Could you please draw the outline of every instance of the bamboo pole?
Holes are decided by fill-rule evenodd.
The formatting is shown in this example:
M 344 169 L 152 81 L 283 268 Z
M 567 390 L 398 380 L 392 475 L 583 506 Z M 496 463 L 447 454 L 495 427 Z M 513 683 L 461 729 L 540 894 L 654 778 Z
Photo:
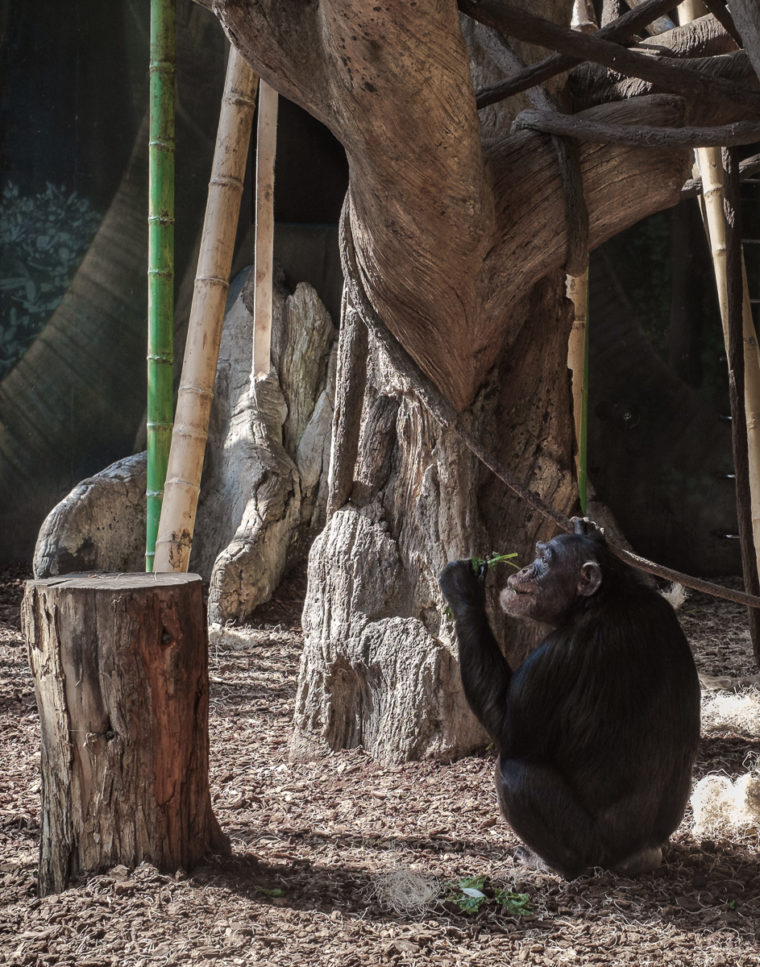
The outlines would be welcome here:
M 579 501 L 582 513 L 586 514 L 588 485 L 587 462 L 588 390 L 589 370 L 588 362 L 589 344 L 588 316 L 589 304 L 589 270 L 587 261 L 585 273 L 577 276 L 566 275 L 566 293 L 573 305 L 573 321 L 569 338 L 567 364 L 571 372 L 576 450 L 575 460 Z M 587 0 L 575 0 L 571 21 L 572 29 L 588 32 L 598 30 L 593 5 Z
M 737 516 L 742 568 L 745 590 L 756 595 L 760 593 L 757 556 L 751 516 L 751 469 L 747 415 L 745 403 L 745 352 L 744 335 L 746 315 L 744 306 L 747 290 L 742 251 L 739 172 L 738 161 L 731 149 L 724 148 L 722 154 L 725 183 L 727 300 L 728 329 L 727 351 L 733 434 L 734 466 L 737 495 Z M 751 608 L 748 615 L 750 634 L 756 663 L 760 668 L 760 612 Z
M 254 378 L 267 375 L 270 369 L 273 267 L 274 207 L 274 184 L 278 103 L 278 96 L 275 90 L 262 81 L 259 86 L 257 134 L 256 177 L 255 272 L 253 370 Z
M 736 378 L 739 386 L 743 383 L 743 391 L 737 402 L 743 406 L 742 423 L 746 429 L 746 440 L 734 440 L 735 455 L 739 446 L 746 446 L 747 462 L 745 486 L 748 491 L 749 509 L 741 507 L 742 495 L 739 491 L 739 469 L 737 465 L 737 512 L 739 519 L 745 585 L 748 591 L 757 590 L 760 577 L 758 554 L 760 547 L 760 352 L 754 326 L 743 253 L 739 251 L 736 256 L 741 277 L 741 334 L 743 349 L 742 373 L 734 374 L 730 371 L 731 362 L 738 354 L 732 351 L 732 342 L 737 338 L 730 328 L 732 309 L 729 296 L 728 238 L 725 173 L 720 148 L 697 148 L 695 152 L 696 164 L 702 179 L 702 210 L 712 254 L 726 352 L 729 360 L 729 380 Z M 699 15 L 702 5 L 694 0 L 687 0 L 679 5 L 679 18 L 684 24 Z M 755 654 L 760 656 L 760 616 L 750 611 L 750 628 Z M 744 516 L 748 510 L 750 518 L 749 534 L 743 524 Z
M 576 466 L 579 500 L 582 512 L 586 514 L 588 485 L 587 462 L 588 388 L 589 371 L 588 366 L 589 332 L 588 325 L 588 269 L 582 276 L 566 276 L 566 292 L 573 305 L 574 315 L 568 345 L 568 367 L 572 374 L 572 388 L 575 432 L 577 445 L 576 454 Z
M 165 495 L 156 544 L 155 571 L 187 571 L 193 535 L 218 355 L 254 111 L 257 79 L 238 51 L 232 47 L 229 56 L 191 310 L 167 474 Z
M 173 395 L 174 237 L 175 77 L 175 0 L 152 0 L 150 34 L 150 105 L 149 160 L 147 412 L 146 556 L 145 570 L 153 571 L 155 541 L 161 508 L 171 436 Z
M 746 269 L 742 255 L 741 268 L 743 285 L 742 302 L 742 328 L 744 348 L 744 404 L 746 413 L 750 480 L 752 531 L 755 549 L 760 548 L 760 353 L 754 327 L 747 283 Z M 726 264 L 726 223 L 724 209 L 724 181 L 723 168 L 719 149 L 697 149 L 697 163 L 703 184 L 703 207 L 712 255 L 725 342 L 728 347 L 728 290 Z
M 754 327 L 743 254 L 741 264 L 743 284 L 742 319 L 744 347 L 744 402 L 746 414 L 749 458 L 752 530 L 755 550 L 760 549 L 760 351 Z M 725 181 L 720 148 L 697 148 L 695 152 L 697 166 L 702 178 L 702 201 L 704 218 L 712 254 L 725 342 L 728 348 L 728 293 L 726 259 Z M 702 5 L 690 0 L 679 4 L 679 18 L 683 24 L 699 15 Z

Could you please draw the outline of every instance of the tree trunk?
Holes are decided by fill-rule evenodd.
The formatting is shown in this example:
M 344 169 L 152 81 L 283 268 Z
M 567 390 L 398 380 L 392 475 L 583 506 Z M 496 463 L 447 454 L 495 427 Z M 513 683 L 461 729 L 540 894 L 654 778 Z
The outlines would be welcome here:
M 226 843 L 211 810 L 208 781 L 208 694 L 207 639 L 201 580 L 196 574 L 127 575 L 83 574 L 29 582 L 21 608 L 42 728 L 42 832 L 39 869 L 40 895 L 63 890 L 81 875 L 121 864 L 133 867 L 147 860 L 166 872 L 194 866 L 209 850 L 224 850 Z
M 564 170 L 554 139 L 509 128 L 520 101 L 493 105 L 479 116 L 472 82 L 485 56 L 487 73 L 513 74 L 513 55 L 504 53 L 504 40 L 479 25 L 461 27 L 456 3 L 358 0 L 324 0 L 317 5 L 258 0 L 198 0 L 213 9 L 236 45 L 263 79 L 325 123 L 346 149 L 350 178 L 345 220 L 355 253 L 350 272 L 366 303 L 448 401 L 468 416 L 483 444 L 559 513 L 574 508 L 572 408 L 566 361 L 570 316 L 564 294 L 564 266 L 586 229 L 571 217 L 565 184 L 582 182 L 591 249 L 649 213 L 677 203 L 690 152 L 577 143 L 577 171 Z M 467 714 L 452 654 L 452 628 L 443 611 L 436 578 L 446 559 L 494 550 L 515 551 L 526 561 L 534 539 L 553 530 L 507 492 L 426 410 L 371 336 L 359 432 L 346 432 L 345 404 L 362 389 L 361 365 L 344 341 L 333 437 L 333 517 L 311 551 L 304 623 L 306 642 L 299 682 L 293 750 L 296 754 L 359 742 L 378 757 L 397 759 L 424 754 L 445 757 L 464 751 L 483 738 Z M 682 97 L 656 96 L 591 108 L 589 118 L 616 124 L 683 125 L 688 106 Z M 515 0 L 515 6 L 569 26 L 572 0 Z M 529 645 L 525 632 L 509 630 L 509 652 L 517 661 Z M 523 44 L 520 55 L 535 62 L 544 52 Z M 353 322 L 343 330 L 360 347 Z
M 340 420 L 334 422 L 333 461 L 353 467 L 350 496 L 311 548 L 303 623 L 305 634 L 291 752 L 298 759 L 336 748 L 362 746 L 373 756 L 389 762 L 421 757 L 447 759 L 483 745 L 487 738 L 467 708 L 461 689 L 451 621 L 445 614 L 436 577 L 448 559 L 500 551 L 517 551 L 522 562 L 528 562 L 535 540 L 550 537 L 555 528 L 514 498 L 415 397 L 370 336 L 360 434 L 353 454 L 345 454 Z M 469 413 L 472 425 L 503 463 L 517 469 L 520 479 L 556 508 L 568 513 L 575 507 L 571 389 L 566 360 L 572 306 L 563 299 L 564 274 L 557 273 L 537 286 L 515 313 L 543 318 L 545 324 L 531 335 L 525 328 L 519 369 L 506 353 Z M 536 631 L 500 617 L 495 600 L 504 575 L 496 573 L 489 588 L 496 631 L 513 663 L 518 663 L 536 641 Z M 342 326 L 336 399 L 344 400 L 356 369 L 344 361 L 344 348 L 358 322 L 352 308 Z M 526 415 L 523 402 L 529 397 L 532 405 Z

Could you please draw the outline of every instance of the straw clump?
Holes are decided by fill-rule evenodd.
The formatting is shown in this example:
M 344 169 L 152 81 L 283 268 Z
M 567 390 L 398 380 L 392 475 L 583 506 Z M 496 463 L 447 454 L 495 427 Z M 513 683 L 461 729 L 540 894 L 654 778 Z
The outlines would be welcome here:
M 750 688 L 738 693 L 720 691 L 708 696 L 703 700 L 702 713 L 703 731 L 722 732 L 732 731 L 755 736 L 760 729 L 760 689 Z
M 373 877 L 372 896 L 382 907 L 399 915 L 421 914 L 433 908 L 441 892 L 441 886 L 435 877 L 422 874 L 407 868 L 398 868 Z
M 699 837 L 736 832 L 756 831 L 760 834 L 760 772 L 749 772 L 732 781 L 728 776 L 713 774 L 705 776 L 696 786 L 691 801 L 694 817 L 694 834 Z

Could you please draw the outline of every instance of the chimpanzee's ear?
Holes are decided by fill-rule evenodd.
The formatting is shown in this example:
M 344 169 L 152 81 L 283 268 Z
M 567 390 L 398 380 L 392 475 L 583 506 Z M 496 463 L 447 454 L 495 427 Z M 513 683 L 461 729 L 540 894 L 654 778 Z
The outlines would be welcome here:
M 581 596 L 591 596 L 597 591 L 602 582 L 602 575 L 601 568 L 598 562 L 594 560 L 586 561 L 581 567 L 577 587 L 577 593 Z

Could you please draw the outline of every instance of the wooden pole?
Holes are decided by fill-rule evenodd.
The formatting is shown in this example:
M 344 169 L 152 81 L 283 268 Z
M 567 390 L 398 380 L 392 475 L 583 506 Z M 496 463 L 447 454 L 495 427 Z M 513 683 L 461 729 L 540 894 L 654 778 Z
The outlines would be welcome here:
M 218 356 L 252 125 L 257 78 L 237 50 L 232 47 L 229 57 L 210 183 L 171 445 L 163 503 L 156 541 L 154 571 L 188 571 Z
M 162 575 L 90 573 L 27 582 L 21 615 L 41 721 L 42 819 L 39 871 L 40 895 L 63 890 L 83 874 L 122 864 L 133 867 L 146 860 L 166 872 L 194 866 L 209 851 L 225 851 L 228 847 L 212 813 L 208 781 L 208 701 L 207 634 L 201 579 L 196 575 Z
M 725 148 L 722 153 L 725 188 L 726 252 L 727 290 L 726 294 L 728 339 L 727 353 L 732 421 L 735 480 L 736 484 L 738 529 L 745 590 L 753 594 L 760 594 L 760 580 L 756 547 L 753 534 L 752 482 L 758 472 L 758 454 L 751 451 L 752 437 L 747 420 L 745 382 L 747 371 L 744 356 L 746 341 L 745 335 L 748 300 L 746 275 L 742 251 L 738 159 L 734 157 L 732 148 Z M 751 608 L 748 615 L 750 632 L 756 664 L 760 668 L 760 611 Z
M 587 461 L 588 387 L 589 369 L 588 365 L 589 337 L 588 323 L 589 307 L 589 278 L 588 259 L 582 275 L 566 275 L 566 293 L 573 305 L 573 321 L 568 342 L 568 367 L 572 375 L 573 408 L 576 445 L 575 459 L 579 501 L 582 513 L 586 513 L 588 484 Z M 597 29 L 594 7 L 588 0 L 575 0 L 571 21 L 572 29 L 589 32 Z
M 262 81 L 259 86 L 259 99 L 257 133 L 256 188 L 256 226 L 254 325 L 253 369 L 254 378 L 267 375 L 270 370 L 273 268 L 274 208 L 274 185 L 278 100 L 277 92 Z
M 741 285 L 736 284 L 734 299 L 729 301 L 729 270 L 728 259 L 729 239 L 726 210 L 726 180 L 720 148 L 698 148 L 695 152 L 697 167 L 702 180 L 702 210 L 712 255 L 725 344 L 729 367 L 732 408 L 732 426 L 735 463 L 739 453 L 746 449 L 746 458 L 741 459 L 742 475 L 737 465 L 737 514 L 742 545 L 742 560 L 746 590 L 754 594 L 759 587 L 760 565 L 757 554 L 760 549 L 760 352 L 754 326 L 743 255 L 738 242 L 733 257 L 735 265 L 734 277 L 741 280 Z M 701 14 L 702 4 L 687 0 L 679 6 L 679 18 L 683 24 Z M 750 610 L 750 629 L 756 657 L 760 658 L 760 617 L 755 610 Z M 738 360 L 743 369 L 740 375 L 732 371 L 732 363 Z M 735 343 L 738 337 L 743 341 L 741 352 L 736 352 Z M 743 527 L 746 516 L 751 520 L 749 528 Z M 745 438 L 740 440 L 735 438 L 740 431 Z
M 588 269 L 582 276 L 566 276 L 567 295 L 573 304 L 574 316 L 568 344 L 568 367 L 572 374 L 572 385 L 574 420 L 576 439 L 576 465 L 579 500 L 582 512 L 586 514 L 588 481 L 587 466 L 588 384 L 588 350 L 589 346 L 588 313 Z
M 743 256 L 740 252 L 739 256 L 743 289 L 742 297 L 743 369 L 744 392 L 742 398 L 745 412 L 749 458 L 749 483 L 751 510 L 751 528 L 755 552 L 755 567 L 757 568 L 757 550 L 760 546 L 760 353 L 754 327 Z M 725 185 L 720 149 L 697 149 L 698 166 L 703 182 L 703 203 L 707 230 L 712 253 L 725 343 L 728 351 L 729 336 L 728 319 L 729 314 L 727 265 L 726 260 L 727 238 L 725 211 Z

